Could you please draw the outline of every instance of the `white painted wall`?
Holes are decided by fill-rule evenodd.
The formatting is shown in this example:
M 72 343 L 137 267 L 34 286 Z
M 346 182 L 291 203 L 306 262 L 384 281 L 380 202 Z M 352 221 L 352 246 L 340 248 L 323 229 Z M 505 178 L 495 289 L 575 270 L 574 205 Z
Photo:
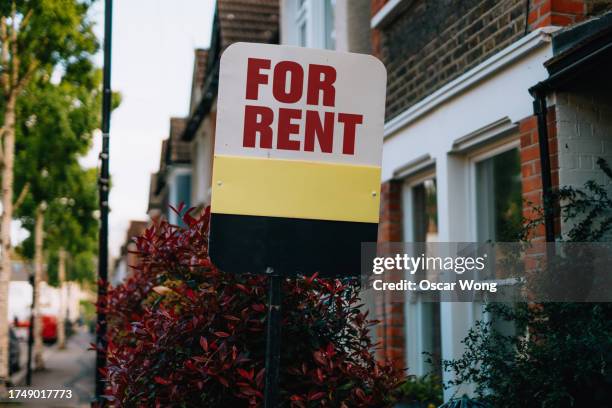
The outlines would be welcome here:
M 609 187 L 612 193 L 612 186 L 596 164 L 598 158 L 602 157 L 612 165 L 612 96 L 603 92 L 594 90 L 590 91 L 579 91 L 568 93 L 556 93 L 557 132 L 559 147 L 560 182 L 562 186 L 568 185 L 580 188 L 587 180 L 594 180 Z
M 600 89 L 556 93 L 556 108 L 559 162 L 559 182 L 561 186 L 571 186 L 582 190 L 587 181 L 592 180 L 607 187 L 608 194 L 612 195 L 612 184 L 596 163 L 599 157 L 605 159 L 612 167 L 612 95 Z M 566 231 L 571 228 L 571 224 L 565 224 L 562 228 Z
M 203 121 L 192 143 L 192 206 L 200 206 L 204 207 L 210 204 L 211 178 L 211 169 L 213 142 L 213 130 L 210 116 L 207 116 Z

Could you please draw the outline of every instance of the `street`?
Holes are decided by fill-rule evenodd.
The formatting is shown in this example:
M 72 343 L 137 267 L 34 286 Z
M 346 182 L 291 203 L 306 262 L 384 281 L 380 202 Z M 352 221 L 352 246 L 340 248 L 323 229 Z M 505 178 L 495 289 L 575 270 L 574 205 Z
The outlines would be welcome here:
M 86 328 L 80 328 L 69 339 L 65 350 L 59 350 L 56 344 L 45 347 L 44 357 L 46 366 L 45 370 L 34 372 L 32 378 L 32 389 L 43 390 L 71 390 L 73 397 L 62 400 L 38 400 L 23 404 L 20 406 L 31 407 L 86 407 L 90 405 L 94 390 L 94 376 L 95 352 L 88 349 L 93 338 Z M 18 387 L 25 385 L 25 375 L 21 374 L 19 378 Z M 0 407 L 13 406 L 0 403 Z M 28 351 L 24 347 L 23 354 Z

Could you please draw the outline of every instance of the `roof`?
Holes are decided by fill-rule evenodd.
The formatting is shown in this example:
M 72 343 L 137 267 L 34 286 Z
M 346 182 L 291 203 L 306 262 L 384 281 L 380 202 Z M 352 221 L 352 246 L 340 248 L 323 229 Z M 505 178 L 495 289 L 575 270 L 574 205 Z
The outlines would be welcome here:
M 278 34 L 279 20 L 279 0 L 218 0 L 217 5 L 220 32 L 221 48 L 223 50 L 228 46 L 236 42 L 256 42 L 265 43 L 272 42 Z
M 124 243 L 121 248 L 122 255 L 127 254 L 128 249 L 128 245 L 132 242 L 134 238 L 140 236 L 145 230 L 148 227 L 149 223 L 148 221 L 135 220 L 131 220 L 128 227 L 126 234 L 126 238 Z
M 200 88 L 203 86 L 206 72 L 206 67 L 208 55 L 208 49 L 195 49 L 194 69 L 193 84 L 191 85 L 195 88 Z
M 588 20 L 578 25 L 566 28 L 553 36 L 553 46 L 554 56 L 544 63 L 550 77 L 529 88 L 532 95 L 545 93 L 554 90 L 570 91 L 589 86 L 612 91 L 610 84 L 608 71 L 606 68 L 612 64 L 612 11 L 599 17 Z
M 147 211 L 154 209 L 161 209 L 162 201 L 161 203 L 161 198 L 157 193 L 158 173 L 152 173 L 150 176 L 149 198 Z
M 204 86 L 206 75 L 206 70 L 208 63 L 209 49 L 195 49 L 194 64 L 191 89 L 190 106 L 189 110 L 190 115 L 196 107 L 198 102 L 201 97 L 201 92 Z
M 218 79 L 220 55 L 230 44 L 237 42 L 256 42 L 277 44 L 279 40 L 279 0 L 217 0 L 217 10 L 214 17 L 211 44 L 207 58 L 206 71 L 200 100 L 195 103 L 191 110 L 186 129 L 182 136 L 182 140 L 192 140 L 203 119 L 208 115 L 218 91 Z
M 145 230 L 148 227 L 149 223 L 148 221 L 136 220 L 131 220 L 127 231 L 126 242 L 130 242 L 133 238 L 141 235 Z

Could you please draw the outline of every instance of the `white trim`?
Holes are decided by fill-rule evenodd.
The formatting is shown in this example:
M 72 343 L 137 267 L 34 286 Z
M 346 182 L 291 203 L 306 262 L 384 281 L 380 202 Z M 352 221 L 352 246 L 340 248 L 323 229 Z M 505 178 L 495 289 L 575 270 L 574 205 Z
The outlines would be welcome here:
M 489 145 L 492 143 L 516 132 L 518 128 L 518 124 L 511 121 L 509 117 L 506 116 L 467 134 L 455 140 L 450 153 L 461 154 L 467 153 L 475 150 L 484 145 Z
M 421 156 L 394 170 L 393 173 L 394 178 L 397 179 L 409 178 L 421 171 L 427 168 L 435 165 L 435 160 L 428 154 L 426 154 Z
M 378 28 L 382 24 L 390 17 L 392 16 L 392 12 L 394 12 L 396 8 L 406 0 L 389 0 L 372 18 L 370 24 L 371 29 Z
M 552 33 L 559 29 L 555 27 L 544 27 L 536 30 L 505 48 L 478 65 L 442 87 L 386 123 L 384 129 L 384 138 L 387 139 L 393 135 L 399 130 L 455 96 L 495 73 L 533 50 L 550 43 Z

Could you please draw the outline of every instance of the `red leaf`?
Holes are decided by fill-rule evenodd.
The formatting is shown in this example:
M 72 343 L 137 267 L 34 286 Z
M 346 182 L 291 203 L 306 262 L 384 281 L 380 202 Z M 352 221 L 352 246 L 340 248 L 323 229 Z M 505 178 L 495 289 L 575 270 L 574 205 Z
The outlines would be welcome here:
M 171 384 L 171 381 L 170 381 L 158 376 L 155 376 L 154 379 L 155 382 L 162 385 L 166 385 Z
M 254 304 L 250 307 L 257 312 L 265 312 L 266 308 L 266 306 L 262 304 Z
M 310 394 L 308 396 L 308 400 L 311 401 L 317 400 L 322 398 L 325 397 L 326 393 L 324 392 L 316 392 L 318 393 Z
M 238 368 L 237 371 L 240 376 L 244 378 L 252 381 L 254 376 L 254 370 L 247 371 L 241 368 Z
M 201 338 L 200 336 L 200 344 L 204 351 L 207 352 L 208 352 L 208 342 L 206 338 L 202 336 Z
M 312 276 L 305 279 L 305 281 L 309 284 L 310 284 L 318 277 L 319 273 L 320 272 L 315 272 Z
M 229 387 L 229 383 L 228 383 L 227 379 L 221 376 L 219 376 L 218 379 L 221 384 L 225 387 L 227 388 Z
M 219 331 L 218 332 L 214 332 L 214 333 L 217 337 L 224 338 L 228 337 L 231 335 L 225 332 Z

